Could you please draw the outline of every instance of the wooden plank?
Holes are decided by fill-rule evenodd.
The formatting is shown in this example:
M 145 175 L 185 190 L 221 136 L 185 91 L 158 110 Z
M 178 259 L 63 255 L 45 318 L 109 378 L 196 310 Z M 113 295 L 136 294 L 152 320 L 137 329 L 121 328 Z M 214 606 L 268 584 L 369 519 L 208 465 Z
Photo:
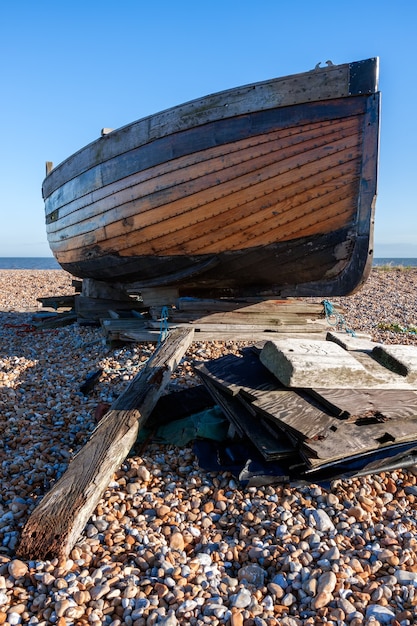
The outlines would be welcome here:
M 41 303 L 43 307 L 47 307 L 55 309 L 62 308 L 74 308 L 75 296 L 74 294 L 71 295 L 66 295 L 46 297 L 40 297 L 36 300 Z
M 182 323 L 173 322 L 174 327 L 188 327 L 192 324 L 195 330 L 202 333 L 212 333 L 214 337 L 217 332 L 222 333 L 232 332 L 237 333 L 241 332 L 243 333 L 260 332 L 269 333 L 269 338 L 273 337 L 273 333 L 302 333 L 306 334 L 311 333 L 323 333 L 325 330 L 325 324 L 319 321 L 303 324 L 284 324 L 280 325 L 258 324 L 248 324 L 226 323 L 220 324 L 204 323 L 196 322 Z M 149 328 L 157 328 L 159 323 L 155 321 L 149 320 Z
M 154 408 L 163 390 L 167 385 L 173 372 L 190 344 L 193 330 L 178 330 L 169 335 L 145 366 L 112 405 L 91 436 L 89 440 L 73 459 L 67 470 L 33 512 L 23 530 L 18 554 L 24 558 L 45 560 L 53 558 L 66 559 L 110 481 L 112 476 L 127 455 L 135 441 L 139 430 L 144 424 Z
M 231 354 L 226 355 L 217 359 L 194 364 L 194 369 L 199 376 L 205 375 L 218 387 L 224 390 L 231 395 L 237 395 L 241 390 L 245 391 L 248 397 L 257 398 L 256 392 L 260 390 L 273 390 L 283 388 L 273 375 L 260 363 L 257 351 L 252 351 L 249 347 L 242 351 L 242 356 Z
M 372 390 L 360 389 L 306 389 L 306 393 L 311 395 L 317 399 L 337 416 L 346 419 L 352 416 L 360 417 L 360 416 L 371 412 L 383 416 L 388 419 L 403 419 L 417 416 L 417 392 L 409 390 L 385 389 Z
M 273 329 L 277 326 L 289 325 L 290 326 L 308 324 L 308 322 L 313 320 L 313 316 L 306 317 L 289 312 L 251 312 L 239 311 L 219 313 L 209 313 L 203 316 L 199 313 L 169 310 L 169 319 L 171 323 L 192 323 L 195 325 L 210 324 L 242 326 L 260 326 Z M 152 317 L 159 319 L 161 315 L 160 309 L 156 314 L 151 312 Z M 316 315 L 315 319 L 320 319 L 320 316 Z
M 327 437 L 330 432 L 336 432 L 343 422 L 326 412 L 324 407 L 315 406 L 313 402 L 296 391 L 287 389 L 282 389 L 258 393 L 258 398 L 251 403 L 253 408 L 257 410 L 259 414 L 272 421 L 274 421 L 284 430 L 300 441 L 316 437 L 320 438 Z
M 250 331 L 246 330 L 224 330 L 217 327 L 213 330 L 208 330 L 204 328 L 194 328 L 193 342 L 230 341 L 237 341 L 252 344 L 262 345 L 271 338 L 271 333 L 257 330 Z M 140 342 L 147 341 L 157 341 L 160 335 L 160 331 L 156 329 L 134 330 L 118 331 L 118 337 L 122 341 Z M 281 336 L 289 332 L 287 329 L 283 329 Z M 190 325 L 180 327 L 190 328 Z M 306 331 L 304 327 L 304 335 Z
M 254 419 L 253 415 L 244 404 L 240 402 L 238 397 L 229 394 L 220 388 L 212 384 L 210 378 L 203 374 L 202 379 L 211 394 L 240 435 L 245 435 L 267 461 L 277 460 L 291 457 L 295 455 L 296 451 L 293 445 L 283 432 L 280 437 L 264 428 L 261 420 Z
M 318 316 L 322 315 L 323 311 L 323 305 L 290 298 L 283 300 L 258 300 L 249 298 L 245 300 L 237 299 L 215 299 L 179 298 L 175 305 L 179 311 L 201 312 L 207 313 L 212 312 L 230 311 L 249 312 L 271 313 L 276 311 L 283 312 L 289 312 L 307 316 L 311 315 Z
M 400 443 L 417 441 L 417 418 L 405 420 L 396 420 L 380 423 L 367 423 L 363 421 L 361 424 L 342 422 L 337 432 L 331 433 L 324 439 L 309 440 L 304 442 L 299 450 L 311 467 L 316 468 L 343 459 L 347 459 L 369 451 L 391 446 Z

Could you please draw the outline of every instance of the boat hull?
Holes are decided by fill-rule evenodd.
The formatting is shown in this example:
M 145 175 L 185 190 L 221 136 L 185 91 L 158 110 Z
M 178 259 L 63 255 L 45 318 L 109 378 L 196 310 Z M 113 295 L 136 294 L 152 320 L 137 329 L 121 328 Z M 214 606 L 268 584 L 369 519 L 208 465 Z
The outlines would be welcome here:
M 175 286 L 182 295 L 200 294 L 239 296 L 345 295 L 355 290 L 366 278 L 372 262 L 372 238 L 376 188 L 379 122 L 379 94 L 376 89 L 377 59 L 328 68 L 210 96 L 139 121 L 100 138 L 50 172 L 43 184 L 48 242 L 61 267 L 78 277 L 110 282 L 135 284 L 137 288 Z

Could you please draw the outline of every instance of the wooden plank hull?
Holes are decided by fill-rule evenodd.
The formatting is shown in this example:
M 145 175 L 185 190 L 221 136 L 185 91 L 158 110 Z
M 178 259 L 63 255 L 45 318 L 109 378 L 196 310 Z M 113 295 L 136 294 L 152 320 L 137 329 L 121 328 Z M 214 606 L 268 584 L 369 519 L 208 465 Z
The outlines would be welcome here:
M 352 292 L 366 279 L 372 260 L 373 218 L 376 194 L 379 120 L 379 94 L 377 90 L 377 58 L 361 62 L 330 67 L 223 92 L 182 105 L 111 132 L 73 155 L 50 172 L 43 183 L 48 241 L 59 264 L 75 276 L 110 282 L 133 283 L 139 288 L 177 286 L 181 295 L 201 294 L 239 296 L 343 295 Z

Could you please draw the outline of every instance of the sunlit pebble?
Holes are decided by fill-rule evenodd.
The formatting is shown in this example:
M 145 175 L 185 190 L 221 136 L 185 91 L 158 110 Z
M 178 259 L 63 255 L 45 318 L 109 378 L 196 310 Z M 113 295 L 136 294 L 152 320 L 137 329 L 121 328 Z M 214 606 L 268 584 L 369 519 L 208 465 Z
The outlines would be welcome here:
M 14 555 L 21 527 L 39 500 L 65 470 L 71 457 L 84 443 L 95 426 L 94 412 L 99 402 L 112 402 L 154 350 L 153 344 L 135 344 L 112 350 L 103 343 L 100 330 L 72 325 L 50 333 L 21 332 L 5 324 L 31 324 L 31 311 L 39 308 L 37 297 L 72 293 L 72 277 L 62 271 L 34 272 L 0 272 L 3 311 L 0 315 L 0 399 L 2 403 L 0 422 L 4 459 L 0 466 L 0 623 L 51 623 L 108 624 L 112 624 L 193 623 L 267 624 L 278 623 L 300 626 L 297 615 L 305 615 L 305 623 L 361 623 L 369 605 L 380 605 L 395 614 L 398 622 L 412 622 L 417 600 L 417 544 L 416 535 L 417 471 L 400 471 L 335 482 L 330 492 L 313 484 L 297 488 L 267 486 L 242 489 L 228 472 L 206 473 L 199 468 L 192 449 L 148 444 L 140 456 L 129 456 L 116 473 L 67 561 L 23 561 Z M 417 270 L 410 273 L 374 271 L 362 290 L 349 298 L 333 299 L 343 305 L 348 326 L 385 342 L 416 343 L 416 337 L 378 329 L 378 322 L 416 325 L 417 297 Z M 199 384 L 192 371 L 193 360 L 215 359 L 229 352 L 238 355 L 243 342 L 194 342 L 170 383 L 170 389 Z M 86 397 L 78 389 L 87 375 L 99 368 L 105 370 L 95 389 Z M 312 526 L 313 510 L 323 511 Z

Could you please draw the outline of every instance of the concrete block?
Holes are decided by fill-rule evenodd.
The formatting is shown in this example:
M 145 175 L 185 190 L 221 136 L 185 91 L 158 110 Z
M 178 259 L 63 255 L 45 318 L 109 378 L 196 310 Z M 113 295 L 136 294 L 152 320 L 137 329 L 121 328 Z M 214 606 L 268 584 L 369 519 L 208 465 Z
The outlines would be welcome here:
M 269 341 L 264 346 L 260 355 L 260 359 L 264 366 L 274 374 L 279 381 L 287 387 L 304 388 L 337 388 L 374 387 L 377 382 L 371 374 L 348 352 L 334 342 L 318 340 L 307 340 L 296 338 L 288 338 L 290 339 Z

